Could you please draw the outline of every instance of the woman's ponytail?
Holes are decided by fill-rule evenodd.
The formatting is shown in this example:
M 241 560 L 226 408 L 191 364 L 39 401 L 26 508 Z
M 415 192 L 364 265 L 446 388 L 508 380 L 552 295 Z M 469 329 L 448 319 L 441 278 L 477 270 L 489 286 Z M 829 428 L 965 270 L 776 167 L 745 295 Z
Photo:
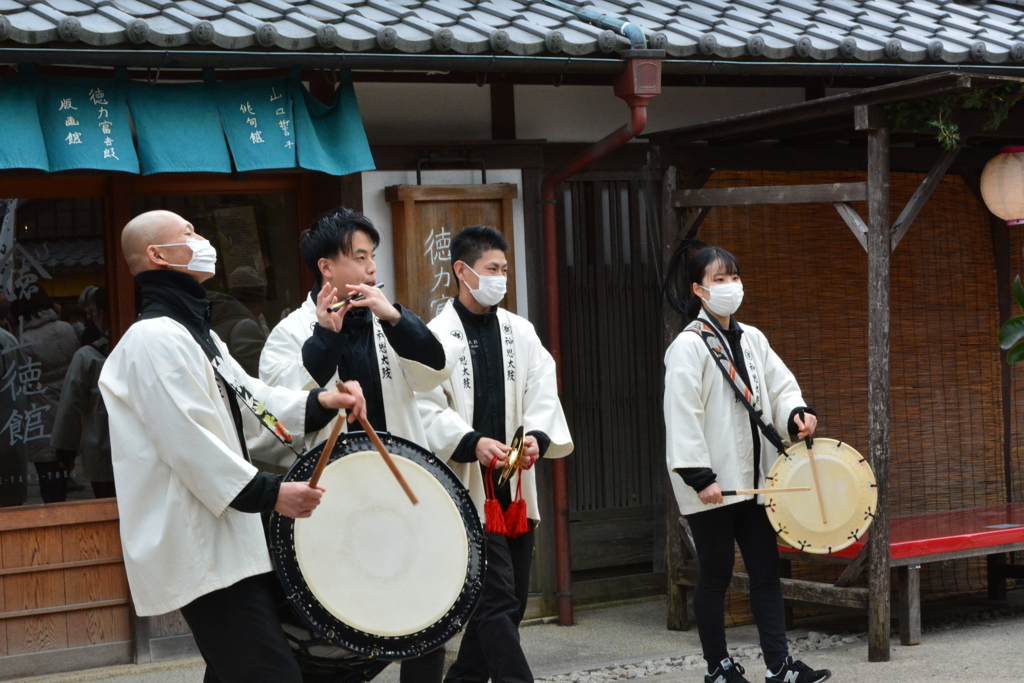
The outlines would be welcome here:
M 673 309 L 683 316 L 687 323 L 695 319 L 700 311 L 701 304 L 699 298 L 693 295 L 691 275 L 691 266 L 694 255 L 709 247 L 706 243 L 692 239 L 686 239 L 681 242 L 671 257 L 666 272 L 666 278 L 662 291 L 663 295 Z
M 693 284 L 702 285 L 708 268 L 720 261 L 727 273 L 739 275 L 739 267 L 737 259 L 729 252 L 722 248 L 710 246 L 700 240 L 688 239 L 681 242 L 671 257 L 666 272 L 666 277 L 662 290 L 663 295 L 673 309 L 683 316 L 687 323 L 692 322 L 699 314 L 702 306 L 701 299 L 693 294 Z

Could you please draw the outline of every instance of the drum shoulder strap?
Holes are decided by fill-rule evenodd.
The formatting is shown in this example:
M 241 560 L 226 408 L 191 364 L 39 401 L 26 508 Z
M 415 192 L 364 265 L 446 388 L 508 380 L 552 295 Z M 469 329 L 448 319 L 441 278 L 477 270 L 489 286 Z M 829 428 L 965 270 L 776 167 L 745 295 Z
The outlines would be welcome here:
M 763 417 L 763 411 L 753 406 L 754 398 L 752 393 L 740 377 L 734 364 L 726 352 L 718 336 L 712 327 L 702 320 L 697 319 L 688 325 L 684 331 L 696 333 L 704 342 L 712 356 L 716 360 L 716 364 L 725 377 L 727 383 L 733 390 L 739 402 L 744 406 L 759 429 L 780 454 L 788 447 L 773 425 L 766 423 Z

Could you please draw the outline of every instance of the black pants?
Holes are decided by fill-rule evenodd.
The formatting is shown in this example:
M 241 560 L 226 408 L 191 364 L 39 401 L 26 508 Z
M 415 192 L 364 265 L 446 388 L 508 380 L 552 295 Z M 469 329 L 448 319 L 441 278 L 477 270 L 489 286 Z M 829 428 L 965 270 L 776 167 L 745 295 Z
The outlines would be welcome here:
M 484 576 L 484 585 L 480 602 L 464 632 L 457 659 L 445 676 L 445 683 L 486 683 L 489 678 L 494 683 L 532 683 L 533 676 L 521 647 L 518 627 L 526 610 L 531 559 L 534 546 L 533 530 L 515 538 L 494 534 L 486 534 L 487 567 Z
M 715 508 L 685 516 L 691 529 L 698 556 L 699 572 L 694 598 L 694 610 L 704 657 L 711 671 L 728 655 L 725 632 L 724 600 L 733 572 L 736 543 L 739 546 L 750 581 L 750 602 L 766 666 L 772 670 L 778 670 L 788 653 L 785 626 L 785 617 L 779 571 L 779 559 L 776 537 L 763 506 L 751 500 Z
M 445 648 L 442 646 L 426 654 L 414 659 L 401 660 L 400 665 L 400 683 L 441 683 L 444 672 L 445 656 Z
M 181 609 L 207 666 L 203 683 L 301 683 L 302 677 L 296 660 L 282 631 L 273 596 L 271 582 L 277 579 L 270 573 L 244 579 L 235 584 L 200 597 Z

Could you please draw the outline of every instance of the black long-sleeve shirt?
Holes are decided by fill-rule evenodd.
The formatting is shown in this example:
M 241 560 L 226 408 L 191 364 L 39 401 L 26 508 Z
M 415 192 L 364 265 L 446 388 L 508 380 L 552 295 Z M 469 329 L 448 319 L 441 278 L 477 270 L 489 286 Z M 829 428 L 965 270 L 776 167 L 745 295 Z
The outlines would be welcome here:
M 476 447 L 481 438 L 487 437 L 505 443 L 508 436 L 505 431 L 506 412 L 504 359 L 498 322 L 494 306 L 488 313 L 476 314 L 468 309 L 456 298 L 453 303 L 466 332 L 466 341 L 472 357 L 474 385 L 474 398 L 473 431 L 465 434 L 451 457 L 455 462 L 470 463 L 476 461 Z M 505 509 L 511 501 L 510 481 L 506 481 L 501 487 L 497 487 L 497 479 L 500 471 L 495 470 L 494 477 L 497 497 Z M 550 443 L 549 437 L 542 431 L 532 431 L 528 434 L 537 438 L 541 456 L 545 453 Z
M 341 332 L 335 332 L 317 324 L 302 348 L 303 365 L 318 384 L 325 386 L 336 372 L 342 381 L 356 380 L 360 383 L 366 400 L 368 421 L 375 431 L 385 431 L 387 427 L 386 411 L 383 399 L 372 313 L 368 308 L 357 308 L 349 311 L 344 317 Z M 401 314 L 401 320 L 393 325 L 381 320 L 382 332 L 398 356 L 440 370 L 444 367 L 444 350 L 441 344 L 416 314 L 395 303 L 395 307 Z M 397 366 L 391 368 L 390 372 L 397 373 L 401 370 Z

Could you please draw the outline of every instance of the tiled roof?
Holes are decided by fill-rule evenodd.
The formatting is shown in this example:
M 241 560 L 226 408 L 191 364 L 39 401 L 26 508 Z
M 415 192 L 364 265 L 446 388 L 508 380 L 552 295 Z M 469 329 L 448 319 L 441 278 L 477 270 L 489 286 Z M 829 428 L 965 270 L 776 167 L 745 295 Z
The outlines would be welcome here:
M 144 50 L 212 46 L 226 50 L 258 49 L 362 52 L 597 56 L 629 48 L 626 39 L 586 23 L 567 12 L 537 0 L 244 0 L 0 0 L 0 50 L 5 46 L 52 44 L 83 48 L 128 44 Z M 1024 7 L 1011 2 L 928 0 L 586 0 L 581 6 L 631 21 L 646 33 L 652 48 L 664 48 L 670 58 L 868 62 L 993 63 L 1024 62 Z
M 94 268 L 104 265 L 104 251 L 102 239 L 81 239 L 77 240 L 49 240 L 41 242 L 33 241 L 19 243 L 48 271 L 61 268 Z

